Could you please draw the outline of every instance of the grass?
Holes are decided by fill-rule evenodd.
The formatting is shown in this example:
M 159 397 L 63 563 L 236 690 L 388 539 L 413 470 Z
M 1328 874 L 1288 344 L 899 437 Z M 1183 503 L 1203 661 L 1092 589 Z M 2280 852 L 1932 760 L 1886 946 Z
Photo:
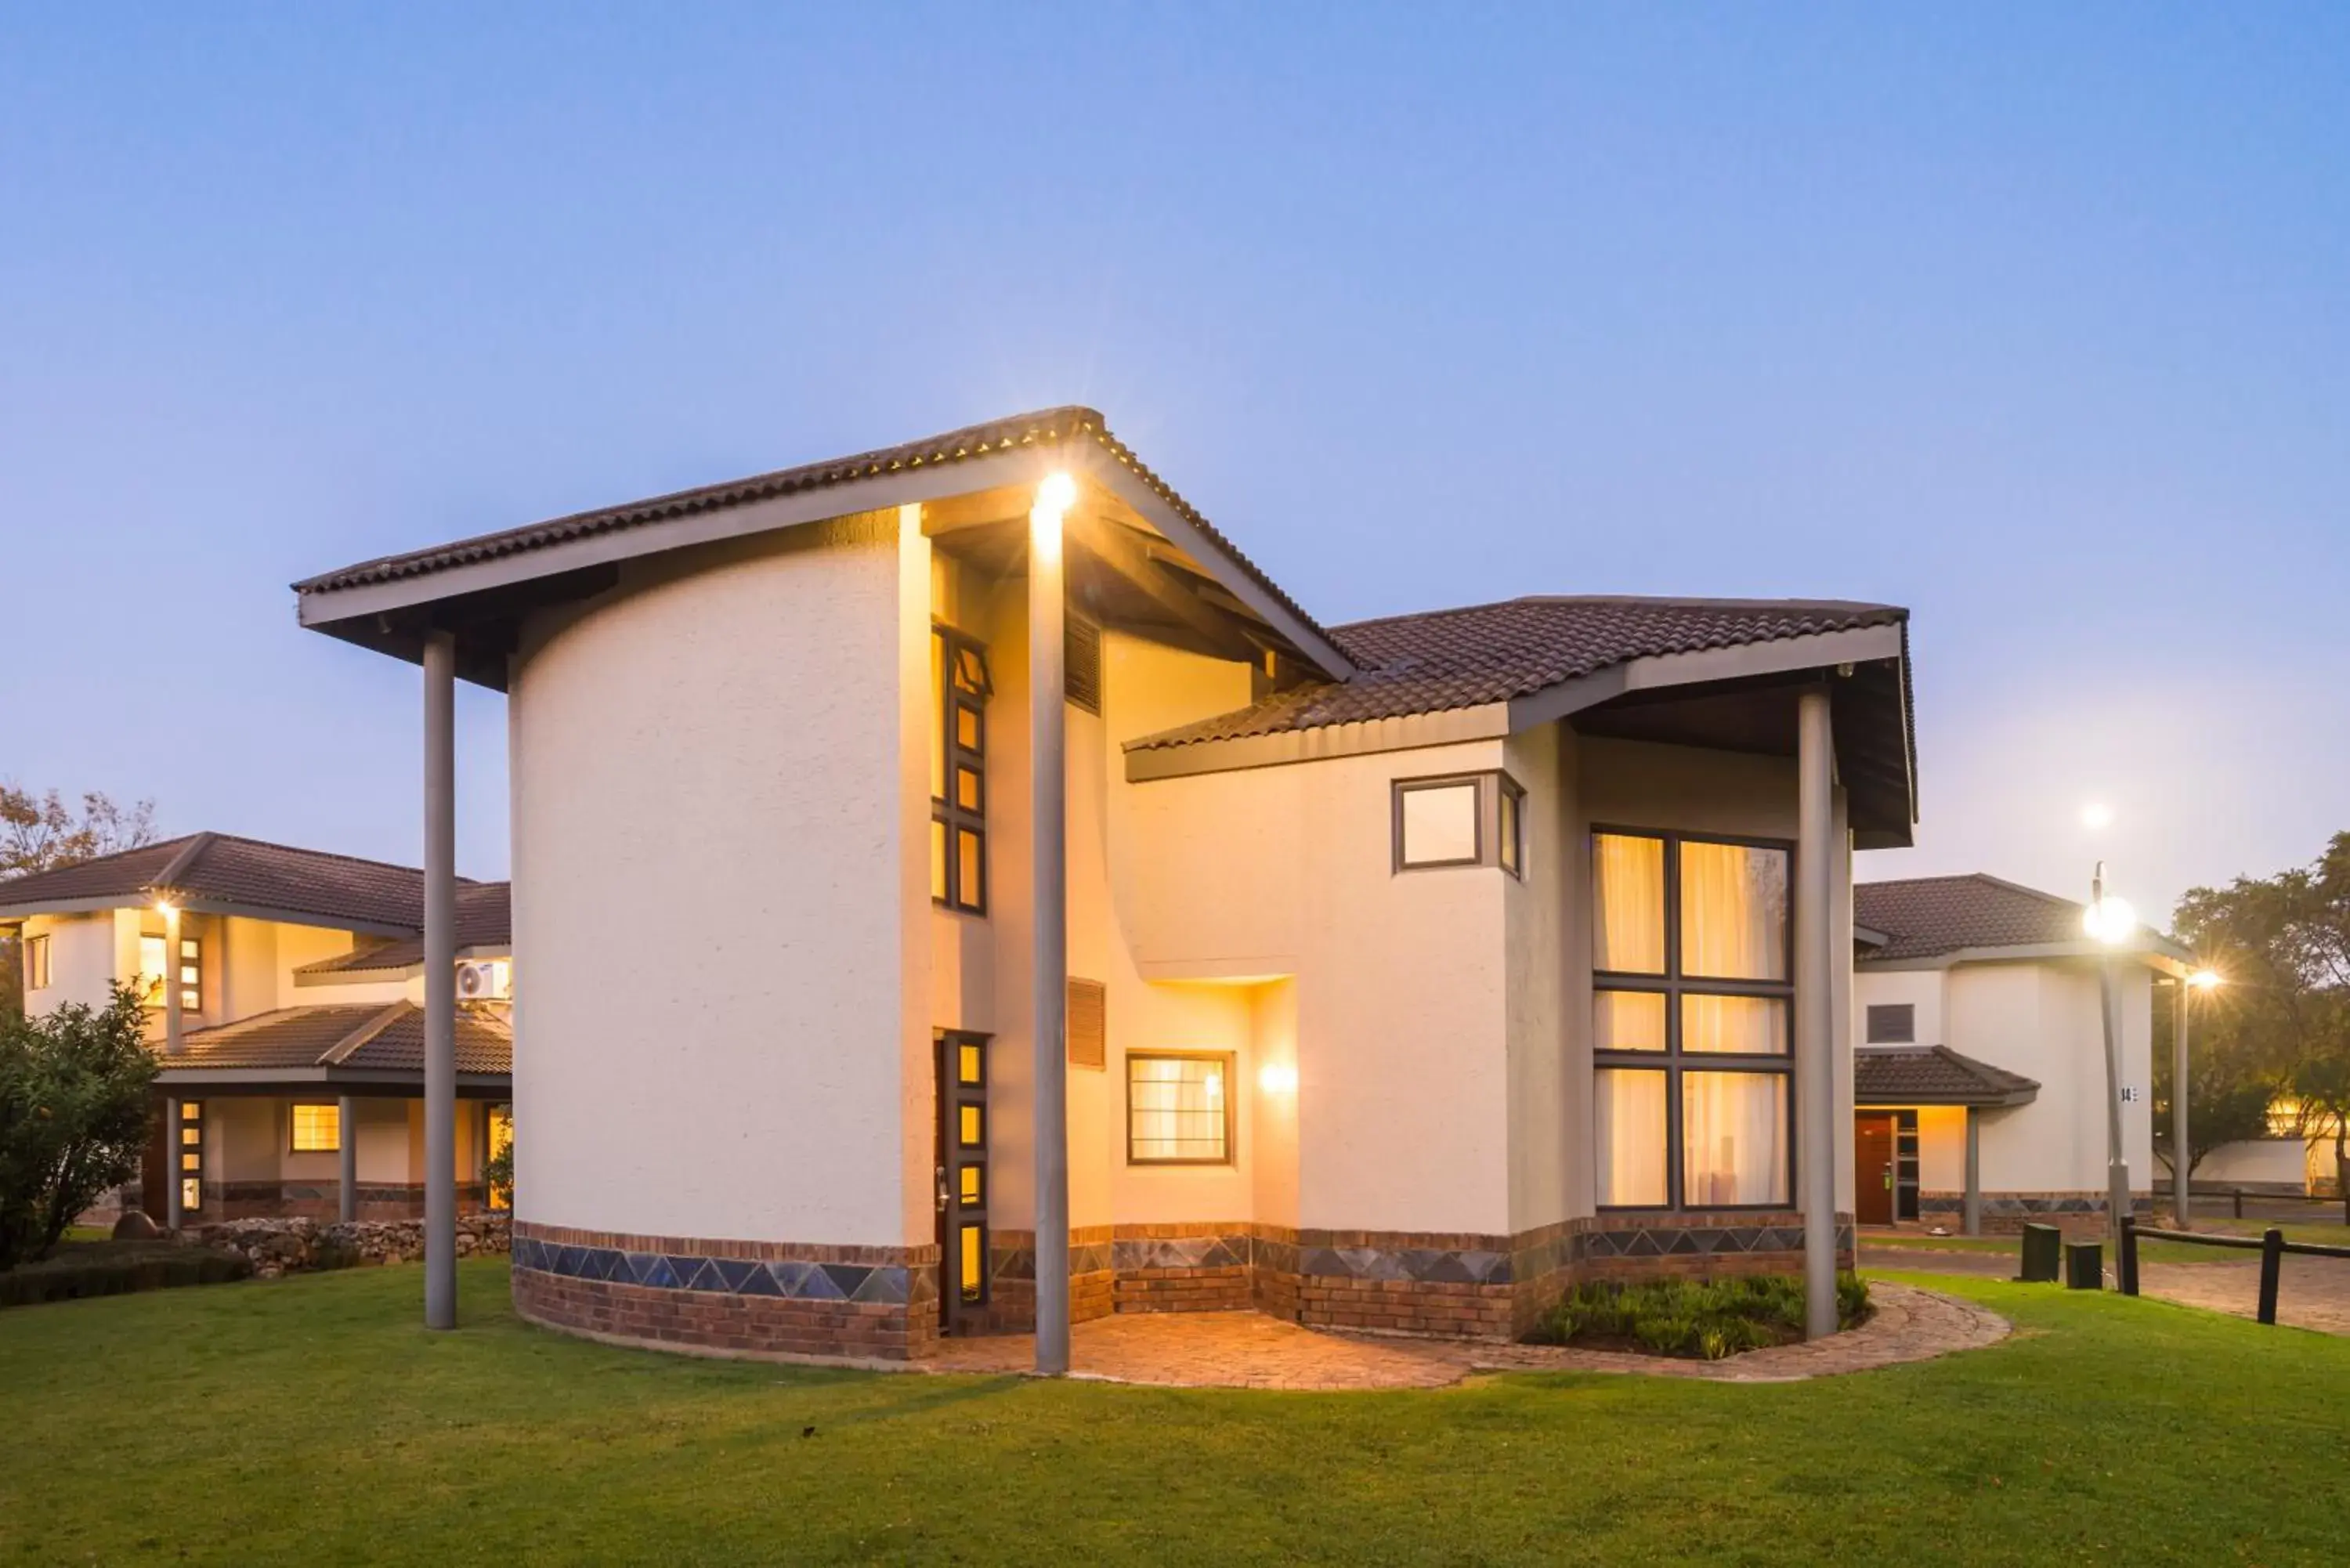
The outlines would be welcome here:
M 1760 1275 L 1706 1282 L 1671 1278 L 1642 1282 L 1588 1282 L 1576 1286 L 1549 1313 L 1530 1337 L 1537 1343 L 1579 1345 L 1685 1358 L 1713 1360 L 1802 1338 L 1805 1318 L 1804 1282 L 1794 1275 Z M 1866 1286 L 1857 1274 L 1847 1272 L 1838 1278 L 1839 1320 L 1843 1327 L 1856 1327 L 1868 1310 Z
M 1933 1281 L 2010 1314 L 2023 1332 L 1985 1351 L 1865 1375 L 1782 1386 L 1582 1375 L 1510 1377 L 1435 1393 L 1304 1394 L 1163 1390 L 1024 1379 L 853 1374 L 677 1358 L 595 1345 L 528 1328 L 511 1316 L 501 1261 L 461 1266 L 463 1330 L 436 1336 L 420 1328 L 421 1271 L 395 1267 L 28 1308 L 0 1314 L 0 1397 L 10 1457 L 0 1467 L 0 1563 L 2325 1563 L 2340 1551 L 2350 1343 L 2152 1302 L 1975 1281 Z

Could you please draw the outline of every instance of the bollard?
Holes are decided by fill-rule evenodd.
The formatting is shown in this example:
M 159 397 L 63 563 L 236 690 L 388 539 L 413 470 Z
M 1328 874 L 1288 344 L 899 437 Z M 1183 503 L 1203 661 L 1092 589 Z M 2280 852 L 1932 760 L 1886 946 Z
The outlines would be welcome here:
M 2102 1243 L 2095 1241 L 2064 1242 L 2066 1288 L 2072 1290 L 2101 1290 L 2103 1285 Z
M 2021 1279 L 2027 1282 L 2054 1282 L 2060 1278 L 2062 1255 L 2062 1234 L 2057 1227 L 2031 1222 L 2023 1227 L 2021 1246 Z
M 2116 1265 L 2116 1285 L 2120 1293 L 2131 1296 L 2138 1295 L 2138 1241 L 2135 1216 L 2126 1215 L 2121 1218 L 2117 1241 Z
M 2258 1311 L 2258 1322 L 2273 1326 L 2277 1320 L 2277 1308 L 2284 1237 L 2281 1229 L 2271 1227 L 2264 1231 L 2262 1241 Z

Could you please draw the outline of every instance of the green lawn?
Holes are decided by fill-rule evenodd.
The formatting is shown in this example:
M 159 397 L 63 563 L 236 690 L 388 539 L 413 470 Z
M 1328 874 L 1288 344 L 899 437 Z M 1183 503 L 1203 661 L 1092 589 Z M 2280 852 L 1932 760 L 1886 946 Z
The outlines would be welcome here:
M 2025 1332 L 1997 1347 L 1927 1365 L 1784 1386 L 1591 1376 L 1520 1376 L 1430 1394 L 1265 1394 L 810 1371 L 613 1350 L 526 1328 L 509 1314 L 502 1262 L 463 1267 L 464 1329 L 435 1336 L 418 1327 L 421 1271 L 382 1268 L 0 1312 L 0 1563 L 275 1563 L 1339 1562 L 1580 1563 L 2322 1562 L 2343 1547 L 2350 1343 L 2137 1299 L 1938 1279 L 2015 1317 Z

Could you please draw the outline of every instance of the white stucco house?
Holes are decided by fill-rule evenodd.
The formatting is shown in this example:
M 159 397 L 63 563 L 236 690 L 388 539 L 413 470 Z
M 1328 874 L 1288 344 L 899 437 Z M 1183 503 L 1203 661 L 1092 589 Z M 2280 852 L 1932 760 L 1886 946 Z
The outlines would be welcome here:
M 2168 1172 L 2154 1159 L 2151 1116 L 2153 986 L 2188 974 L 2191 955 L 2158 933 L 2144 930 L 2116 954 L 2086 935 L 2084 905 L 1982 874 L 1866 883 L 1855 888 L 1856 967 L 1855 988 L 1856 1215 L 1863 1225 L 1914 1223 L 1966 1231 L 2014 1230 L 2028 1220 L 2103 1226 L 2107 1205 L 2108 1095 L 2100 971 L 2110 957 L 2117 966 L 2124 1149 L 2136 1203 L 2143 1206 Z
M 444 778 L 450 679 L 504 692 L 509 712 L 518 1158 L 514 1297 L 539 1323 L 628 1341 L 759 1351 L 921 1356 L 938 1338 L 1109 1313 L 1252 1306 L 1303 1322 L 1481 1336 L 1513 1334 L 1576 1277 L 1800 1267 L 1851 1250 L 1852 851 L 1909 842 L 1916 798 L 1906 610 L 1849 602 L 1543 597 L 1325 627 L 1083 408 L 1065 408 L 346 567 L 296 585 L 304 625 L 424 667 L 429 776 Z
M 422 1152 L 421 876 L 416 869 L 214 833 L 200 833 L 0 883 L 0 922 L 17 933 L 27 1012 L 40 1017 L 68 1002 L 102 1010 L 118 982 L 140 992 L 159 1065 L 156 1114 L 140 1184 L 121 1198 L 167 1226 L 262 1216 L 396 1219 L 418 1214 L 426 1183 Z M 483 1205 L 482 1162 L 506 1136 L 511 1085 L 507 886 L 468 882 L 456 889 L 468 1002 L 455 1019 L 461 1061 L 455 1178 L 463 1205 Z

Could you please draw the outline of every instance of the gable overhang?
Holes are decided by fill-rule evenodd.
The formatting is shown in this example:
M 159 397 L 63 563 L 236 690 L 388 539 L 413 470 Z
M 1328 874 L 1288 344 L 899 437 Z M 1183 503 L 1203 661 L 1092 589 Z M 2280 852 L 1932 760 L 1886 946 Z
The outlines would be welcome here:
M 505 690 L 516 622 L 535 609 L 592 598 L 618 586 L 622 565 L 645 557 L 872 512 L 931 504 L 1009 485 L 1031 487 L 1056 470 L 1094 483 L 1138 513 L 1170 544 L 1195 561 L 1220 587 L 1333 679 L 1346 679 L 1353 668 L 1316 626 L 1265 587 L 1196 515 L 1107 447 L 1107 433 L 1095 427 L 1056 440 L 1006 445 L 1001 451 L 854 477 L 756 499 L 680 508 L 673 514 L 350 586 L 297 585 L 297 621 L 304 628 L 419 664 L 427 633 L 436 629 L 456 633 L 458 677 L 493 690 Z
M 2088 939 L 2046 943 L 1973 946 L 1934 954 L 1903 958 L 1860 958 L 1856 964 L 1856 972 L 1895 972 L 1947 970 L 1968 964 L 2096 961 L 2116 956 L 2141 964 L 2167 978 L 2181 979 L 2193 971 L 2193 957 L 2183 946 L 2158 934 L 2149 934 L 2129 943 L 2109 947 Z
M 282 1093 L 328 1093 L 414 1097 L 423 1094 L 421 1069 L 352 1068 L 331 1065 L 274 1067 L 215 1067 L 163 1065 L 152 1081 L 161 1089 L 184 1092 L 191 1097 L 207 1095 L 265 1095 Z M 459 1073 L 455 1076 L 460 1097 L 482 1099 L 506 1099 L 512 1095 L 512 1074 Z
M 1916 821 L 1914 742 L 1911 733 L 1906 625 L 1895 623 L 1688 652 L 1637 658 L 1503 702 L 1215 740 L 1152 746 L 1148 736 L 1128 744 L 1124 757 L 1127 780 L 1140 782 L 1497 739 L 1625 704 L 1716 694 L 1730 699 L 1767 691 L 1783 701 L 1788 691 L 1816 681 L 1828 681 L 1840 701 L 1835 711 L 1837 771 L 1850 795 L 1856 847 L 1907 846 Z

